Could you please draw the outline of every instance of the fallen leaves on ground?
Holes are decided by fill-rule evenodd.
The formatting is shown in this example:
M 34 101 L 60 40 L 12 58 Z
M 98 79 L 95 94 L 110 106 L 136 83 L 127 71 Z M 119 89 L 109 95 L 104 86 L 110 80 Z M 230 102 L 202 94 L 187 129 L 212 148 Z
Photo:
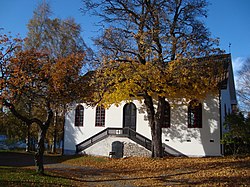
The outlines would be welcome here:
M 132 157 L 120 159 L 113 159 L 101 157 L 82 156 L 75 159 L 66 160 L 62 163 L 72 165 L 76 167 L 69 175 L 76 178 L 81 177 L 81 179 L 85 179 L 84 182 L 99 181 L 100 186 L 104 182 L 108 182 L 106 186 L 112 186 L 112 181 L 120 182 L 121 186 L 127 184 L 138 186 L 175 186 L 182 185 L 187 186 L 191 185 L 208 186 L 246 186 L 250 184 L 250 156 L 240 157 L 228 157 L 194 158 L 169 158 L 155 159 L 139 157 Z M 90 169 L 79 169 L 84 167 Z

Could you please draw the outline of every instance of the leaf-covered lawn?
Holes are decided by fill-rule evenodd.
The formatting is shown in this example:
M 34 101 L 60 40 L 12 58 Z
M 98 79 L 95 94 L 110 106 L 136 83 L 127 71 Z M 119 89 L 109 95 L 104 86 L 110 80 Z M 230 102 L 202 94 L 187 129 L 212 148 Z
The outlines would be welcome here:
M 220 185 L 225 186 L 246 186 L 250 184 L 250 156 L 245 157 L 227 157 L 205 158 L 167 158 L 159 159 L 143 158 L 135 157 L 137 158 L 114 159 L 90 157 L 80 157 L 76 159 L 68 160 L 64 162 L 72 165 L 90 167 L 96 169 L 86 173 L 86 176 L 91 176 L 92 171 L 93 176 L 97 178 L 101 181 L 118 181 L 122 184 L 132 184 L 136 186 L 175 186 L 181 185 L 218 186 Z M 70 174 L 73 176 L 77 177 L 77 172 Z
M 191 186 L 195 185 L 200 186 L 249 186 L 250 182 L 250 156 L 238 157 L 225 157 L 203 158 L 179 158 L 175 157 L 170 158 L 156 159 L 137 157 L 133 157 L 121 159 L 112 159 L 104 157 L 80 156 L 57 156 L 47 155 L 45 158 L 45 176 L 40 176 L 35 173 L 35 166 L 26 162 L 33 158 L 32 154 L 22 153 L 8 153 L 8 159 L 3 153 L 0 162 L 4 161 L 0 169 L 0 186 L 91 186 L 99 186 L 108 187 L 116 186 L 120 187 L 127 186 L 141 186 L 146 187 L 157 186 Z M 23 165 L 15 163 L 10 158 L 15 159 L 14 154 Z M 4 162 L 5 164 L 11 166 L 4 166 Z M 13 166 L 9 165 L 13 162 Z M 9 159 L 11 161 L 7 163 Z

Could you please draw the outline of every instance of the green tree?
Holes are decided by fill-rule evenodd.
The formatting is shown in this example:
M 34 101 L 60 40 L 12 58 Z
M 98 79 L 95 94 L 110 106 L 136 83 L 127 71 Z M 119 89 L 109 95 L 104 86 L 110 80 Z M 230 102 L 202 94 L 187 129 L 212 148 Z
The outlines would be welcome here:
M 26 136 L 26 132 L 27 128 L 26 126 L 21 123 L 24 123 L 20 120 L 15 119 L 17 118 L 10 112 L 8 111 L 1 111 L 0 114 L 0 127 L 1 125 L 0 134 L 8 135 L 7 136 L 10 141 L 14 141 L 25 140 Z
M 227 116 L 224 125 L 226 131 L 223 136 L 222 142 L 225 146 L 226 155 L 227 154 L 238 154 L 249 153 L 250 139 L 250 116 L 249 114 L 246 118 L 241 112 L 236 112 L 238 113 L 233 113 Z
M 97 103 L 107 106 L 111 104 L 118 104 L 123 100 L 131 101 L 134 98 L 142 100 L 145 106 L 152 136 L 152 157 L 163 157 L 162 146 L 162 131 L 161 127 L 164 122 L 165 98 L 174 99 L 186 98 L 186 100 L 193 98 L 204 98 L 208 91 L 214 92 L 218 91 L 216 80 L 213 75 L 207 75 L 211 71 L 219 73 L 218 69 L 216 70 L 217 65 L 210 63 L 211 59 L 193 59 L 197 57 L 203 57 L 214 54 L 218 54 L 223 52 L 217 48 L 218 40 L 211 38 L 208 30 L 202 20 L 207 14 L 206 8 L 207 4 L 206 0 L 171 0 L 167 1 L 159 0 L 143 0 L 139 1 L 135 0 L 104 0 L 100 2 L 88 0 L 83 0 L 82 12 L 89 12 L 100 17 L 105 28 L 100 37 L 96 38 L 95 42 L 100 48 L 99 52 L 101 65 L 96 74 L 96 80 L 100 92 L 97 95 Z

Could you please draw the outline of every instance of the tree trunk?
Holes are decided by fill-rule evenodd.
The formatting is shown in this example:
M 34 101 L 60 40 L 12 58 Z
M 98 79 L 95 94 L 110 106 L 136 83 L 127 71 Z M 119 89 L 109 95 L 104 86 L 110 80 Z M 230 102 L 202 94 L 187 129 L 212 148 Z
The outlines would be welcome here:
M 155 123 L 154 124 L 154 128 L 151 128 L 152 144 L 152 157 L 155 158 L 161 158 L 163 157 L 162 144 L 162 130 L 160 126 L 159 128 L 159 125 Z
M 32 123 L 27 123 L 26 121 L 27 129 L 27 133 L 26 148 L 26 152 L 30 152 L 31 150 L 31 143 L 30 138 L 31 134 L 30 132 Z M 28 105 L 28 117 L 31 118 L 32 105 L 31 98 L 30 99 Z
M 43 158 L 45 147 L 44 142 L 45 144 L 45 140 L 47 129 L 47 128 L 43 127 L 45 128 L 41 128 L 39 134 L 37 150 L 34 157 L 35 161 L 35 164 L 37 168 L 36 171 L 40 174 L 44 174 Z
M 65 121 L 66 109 L 66 105 L 64 105 L 63 108 L 63 128 L 62 139 L 60 139 L 60 145 L 62 140 L 62 146 L 61 155 L 64 155 L 64 144 L 65 130 Z
M 27 131 L 26 144 L 26 152 L 30 152 L 31 150 L 31 146 L 30 133 L 31 124 L 27 124 Z
M 40 120 L 36 118 L 34 118 L 30 119 L 25 116 L 21 114 L 15 109 L 14 105 L 6 101 L 4 101 L 4 105 L 9 108 L 13 115 L 14 115 L 19 119 L 26 123 L 27 124 L 37 123 L 40 128 L 40 132 L 39 137 L 37 151 L 35 154 L 35 164 L 37 167 L 37 172 L 40 174 L 44 174 L 43 158 L 44 150 L 44 145 L 46 134 L 50 124 L 53 117 L 53 113 L 50 107 L 50 103 L 48 101 L 47 106 L 47 118 L 45 122 L 43 122 Z
M 38 142 L 38 145 L 37 150 L 34 157 L 35 161 L 35 165 L 37 166 L 37 172 L 40 174 L 44 174 L 44 165 L 43 160 L 45 147 L 44 143 L 45 143 L 46 134 L 50 124 L 53 117 L 53 113 L 48 104 L 47 115 L 47 119 L 44 123 L 40 124 L 39 123 L 40 131 Z
M 163 157 L 162 140 L 162 123 L 164 120 L 164 104 L 163 99 L 165 102 L 164 98 L 158 98 L 158 102 L 157 111 L 155 112 L 154 106 L 152 97 L 146 94 L 144 96 L 144 104 L 145 104 L 148 116 L 149 124 L 151 129 L 152 143 L 151 152 L 152 150 L 152 157 L 155 158 L 159 158 Z
M 56 146 L 57 132 L 57 113 L 55 110 L 54 121 L 54 125 L 53 140 L 52 153 L 56 153 Z

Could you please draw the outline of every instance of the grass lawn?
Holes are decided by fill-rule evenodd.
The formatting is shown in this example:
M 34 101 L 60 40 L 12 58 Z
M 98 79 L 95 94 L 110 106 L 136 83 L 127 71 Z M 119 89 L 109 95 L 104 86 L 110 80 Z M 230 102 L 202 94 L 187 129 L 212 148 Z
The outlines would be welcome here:
M 48 175 L 43 176 L 36 174 L 35 170 L 33 169 L 22 168 L 12 167 L 0 166 L 0 186 L 68 186 L 72 183 L 71 182 L 70 180 L 58 177 L 57 177 L 51 173 L 46 174 Z
M 141 186 L 145 187 L 156 186 L 250 186 L 250 156 L 232 157 L 197 158 L 171 158 L 155 159 L 134 157 L 121 159 L 111 159 L 102 157 L 80 156 L 61 156 L 47 156 L 45 160 L 50 160 L 49 164 L 45 164 L 46 176 L 40 176 L 36 174 L 34 166 L 29 166 L 25 165 L 24 167 L 16 166 L 1 166 L 1 160 L 0 163 L 0 186 L 119 186 Z M 1 151 L 0 153 L 0 160 L 1 158 Z

